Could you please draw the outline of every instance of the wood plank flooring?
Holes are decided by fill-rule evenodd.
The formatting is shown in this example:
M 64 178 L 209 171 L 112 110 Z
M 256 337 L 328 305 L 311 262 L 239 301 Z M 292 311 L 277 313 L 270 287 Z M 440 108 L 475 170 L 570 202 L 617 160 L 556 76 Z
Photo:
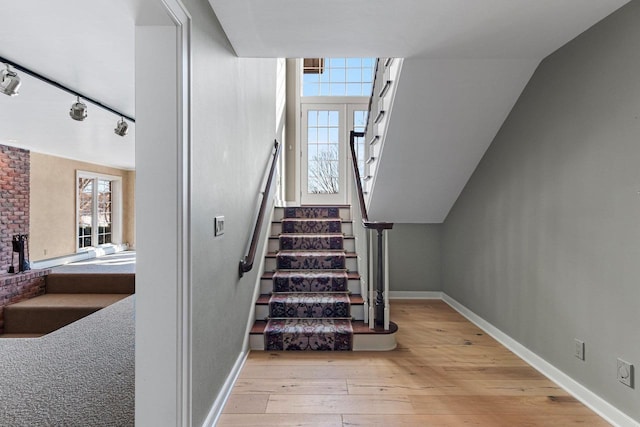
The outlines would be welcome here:
M 404 301 L 394 300 L 391 308 L 392 318 L 399 326 L 397 350 L 389 352 L 347 352 L 341 353 L 301 352 L 251 352 L 220 418 L 217 426 L 498 426 L 609 426 L 605 421 L 460 315 L 440 300 Z

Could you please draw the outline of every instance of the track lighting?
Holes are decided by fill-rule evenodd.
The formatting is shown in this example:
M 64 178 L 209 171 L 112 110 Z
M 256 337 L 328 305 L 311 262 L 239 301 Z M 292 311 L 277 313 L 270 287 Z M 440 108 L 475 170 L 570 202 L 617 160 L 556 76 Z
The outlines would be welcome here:
M 18 90 L 21 84 L 20 79 L 16 72 L 10 70 L 8 63 L 5 70 L 0 71 L 0 92 L 6 95 L 10 96 L 14 96 L 18 94 Z
M 79 92 L 71 88 L 49 78 L 33 70 L 23 66 L 10 59 L 0 56 L 0 66 L 5 65 L 6 69 L 0 71 L 0 92 L 9 96 L 13 96 L 18 95 L 18 90 L 21 84 L 21 79 L 12 68 L 22 73 L 39 80 L 68 93 L 76 97 L 76 102 L 72 104 L 69 114 L 71 118 L 77 121 L 83 121 L 87 116 L 87 105 L 85 102 L 89 102 L 96 106 L 116 115 L 121 118 L 116 125 L 114 132 L 121 137 L 127 134 L 130 123 L 135 123 L 135 118 L 108 106 L 96 99 Z M 81 96 L 84 102 L 80 101 Z
M 77 96 L 77 101 L 74 103 L 72 105 L 69 113 L 71 118 L 78 121 L 83 121 L 87 116 L 87 105 L 81 102 L 79 96 Z
M 128 129 L 129 125 L 128 124 L 124 119 L 122 116 L 121 118 L 117 123 L 116 127 L 114 130 L 115 134 L 116 134 L 123 137 L 128 133 Z

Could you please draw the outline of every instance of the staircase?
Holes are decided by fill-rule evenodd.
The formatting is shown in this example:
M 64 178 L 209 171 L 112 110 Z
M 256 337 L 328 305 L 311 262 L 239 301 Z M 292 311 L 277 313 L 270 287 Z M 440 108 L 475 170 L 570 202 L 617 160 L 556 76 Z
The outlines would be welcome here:
M 38 337 L 54 331 L 129 296 L 135 292 L 135 274 L 65 274 L 59 273 L 46 276 L 46 291 L 43 295 L 6 306 L 4 310 L 4 334 L 0 336 L 4 338 Z
M 275 208 L 264 272 L 261 279 L 261 294 L 257 300 L 255 310 L 256 321 L 250 333 L 250 347 L 254 350 L 278 351 L 282 350 L 333 351 L 368 350 L 389 350 L 395 348 L 395 325 L 386 331 L 381 328 L 371 329 L 364 322 L 365 312 L 364 308 L 365 302 L 361 294 L 361 277 L 359 273 L 349 206 L 304 206 L 295 208 Z

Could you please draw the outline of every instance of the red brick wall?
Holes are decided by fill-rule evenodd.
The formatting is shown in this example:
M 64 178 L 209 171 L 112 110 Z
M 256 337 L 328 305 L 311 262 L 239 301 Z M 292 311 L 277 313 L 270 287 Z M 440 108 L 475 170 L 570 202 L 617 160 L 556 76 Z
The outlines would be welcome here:
M 0 145 L 0 274 L 6 273 L 11 263 L 12 253 L 12 235 L 17 234 L 29 234 L 30 181 L 30 151 L 17 148 Z M 14 266 L 18 270 L 17 254 L 16 254 Z

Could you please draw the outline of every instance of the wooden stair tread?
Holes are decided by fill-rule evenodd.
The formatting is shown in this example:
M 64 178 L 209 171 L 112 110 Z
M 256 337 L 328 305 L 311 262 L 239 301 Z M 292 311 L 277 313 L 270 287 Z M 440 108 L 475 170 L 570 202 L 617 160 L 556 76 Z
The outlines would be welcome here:
M 336 253 L 340 253 L 344 252 L 347 259 L 348 258 L 357 258 L 357 254 L 354 252 L 345 252 L 341 250 L 329 250 L 325 249 L 321 250 L 305 250 L 298 249 L 294 250 L 281 250 L 278 252 L 269 252 L 266 254 L 266 258 L 276 258 L 278 253 L 284 253 L 282 254 L 293 253 L 313 253 L 311 252 L 323 253 L 323 252 L 335 254 Z
M 332 236 L 330 237 L 338 236 L 342 236 L 346 240 L 354 240 L 356 236 L 350 235 L 344 235 L 344 233 L 282 233 L 279 235 L 273 235 L 269 236 L 269 239 L 276 240 L 282 236 L 291 237 L 314 236 Z
M 272 220 L 272 224 L 280 224 L 285 220 L 309 221 L 328 220 L 340 220 L 340 222 L 345 223 L 353 223 L 353 220 L 349 219 L 331 218 L 282 218 L 284 219 L 280 219 Z
M 357 294 L 348 295 L 350 300 L 350 305 L 363 305 L 364 301 L 361 295 Z M 268 305 L 271 295 L 269 294 L 261 294 L 258 298 L 256 302 L 257 305 Z M 345 294 L 345 292 L 335 292 L 335 294 Z M 289 293 L 303 293 L 301 292 L 286 292 Z
M 398 328 L 394 322 L 390 322 L 390 329 L 387 331 L 381 328 L 377 327 L 374 329 L 370 329 L 368 324 L 366 324 L 362 321 L 352 321 L 351 323 L 355 335 L 384 335 L 393 334 L 397 332 Z M 251 329 L 250 334 L 262 335 L 266 327 L 267 322 L 263 320 L 256 320 L 254 324 Z
M 265 271 L 261 277 L 261 279 L 266 280 L 272 280 L 275 272 L 273 271 Z M 360 276 L 358 272 L 347 272 L 348 280 L 359 280 Z

